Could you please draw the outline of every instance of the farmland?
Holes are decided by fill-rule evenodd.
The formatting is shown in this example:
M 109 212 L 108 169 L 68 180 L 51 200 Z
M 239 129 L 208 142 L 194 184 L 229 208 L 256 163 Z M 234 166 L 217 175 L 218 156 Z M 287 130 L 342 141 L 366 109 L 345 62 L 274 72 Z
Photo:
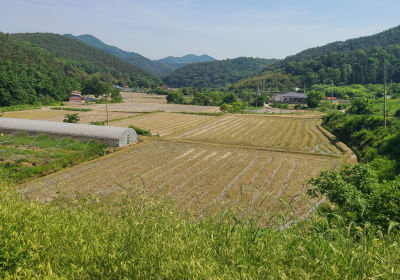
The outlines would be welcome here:
M 185 114 L 167 113 L 159 112 L 161 113 L 147 114 L 143 115 L 118 121 L 112 122 L 112 126 L 124 127 L 128 127 L 131 125 L 145 129 L 151 131 L 153 135 L 158 134 L 161 136 L 166 136 L 174 133 L 175 132 L 188 129 L 216 119 L 218 117 L 212 116 L 203 115 Z
M 172 136 L 171 139 L 178 140 L 186 140 L 202 142 L 249 146 L 272 148 L 297 151 L 303 151 L 311 153 L 328 154 L 334 154 L 339 155 L 344 152 L 340 150 L 323 134 L 320 124 L 321 120 L 318 118 L 302 117 L 285 117 L 238 115 L 229 115 L 205 124 Z
M 205 214 L 217 203 L 231 207 L 240 207 L 244 209 L 251 207 L 259 213 L 271 209 L 279 210 L 282 205 L 271 197 L 267 197 L 260 208 L 261 201 L 267 193 L 288 202 L 297 194 L 304 192 L 306 188 L 306 179 L 317 175 L 319 171 L 336 169 L 342 165 L 343 159 L 339 157 L 329 157 L 313 155 L 308 156 L 289 153 L 269 152 L 252 149 L 241 149 L 225 147 L 217 147 L 213 145 L 180 143 L 160 140 L 147 141 L 123 151 L 72 168 L 47 177 L 43 180 L 26 185 L 22 190 L 27 197 L 47 201 L 54 199 L 61 193 L 70 193 L 77 191 L 82 195 L 95 195 L 108 198 L 118 196 L 123 190 L 112 181 L 119 183 L 127 188 L 132 174 L 138 174 L 144 179 L 145 187 L 138 180 L 138 189 L 135 189 L 133 195 L 159 196 L 163 195 L 172 196 L 181 209 L 190 209 L 200 215 Z M 304 214 L 308 211 L 310 206 L 298 199 L 291 204 L 298 214 Z
M 134 126 L 151 131 L 154 136 L 158 134 L 160 138 L 141 137 L 139 143 L 111 154 L 27 183 L 20 189 L 28 198 L 50 201 L 62 194 L 74 195 L 78 192 L 82 195 L 93 195 L 105 200 L 118 198 L 124 190 L 117 183 L 128 189 L 131 174 L 140 175 L 144 182 L 144 188 L 137 176 L 133 181 L 135 190 L 131 191 L 131 195 L 138 196 L 143 195 L 153 197 L 168 196 L 173 198 L 182 211 L 189 209 L 200 216 L 218 208 L 252 209 L 256 213 L 289 213 L 289 207 L 278 200 L 288 203 L 298 194 L 305 194 L 307 180 L 318 175 L 321 170 L 336 170 L 351 158 L 352 152 L 332 135 L 321 127 L 321 119 L 317 116 L 304 116 L 238 115 L 230 114 L 222 116 L 174 113 L 170 112 L 134 113 L 131 108 L 139 108 L 138 112 L 147 110 L 148 106 L 171 105 L 156 103 L 139 103 L 110 104 L 110 125 L 122 127 Z M 12 117 L 61 121 L 68 111 L 55 111 L 46 109 L 4 113 L 4 117 Z M 105 112 L 97 105 L 79 107 L 97 107 L 91 112 L 78 112 L 82 123 L 87 123 L 105 120 Z M 298 196 L 290 204 L 298 215 L 305 215 L 316 201 L 307 204 Z M 118 110 L 112 111 L 114 104 Z M 208 109 L 197 105 L 201 109 Z
M 79 123 L 85 124 L 89 124 L 95 122 L 106 121 L 106 111 L 97 111 L 81 112 L 62 110 L 51 110 L 46 108 L 39 110 L 33 110 L 10 112 L 6 112 L 3 116 L 7 118 L 17 118 L 24 119 L 43 120 L 50 121 L 63 122 L 65 114 L 69 114 L 78 113 L 80 119 Z M 109 111 L 109 120 L 118 119 L 132 117 L 138 114 L 133 113 L 117 112 Z

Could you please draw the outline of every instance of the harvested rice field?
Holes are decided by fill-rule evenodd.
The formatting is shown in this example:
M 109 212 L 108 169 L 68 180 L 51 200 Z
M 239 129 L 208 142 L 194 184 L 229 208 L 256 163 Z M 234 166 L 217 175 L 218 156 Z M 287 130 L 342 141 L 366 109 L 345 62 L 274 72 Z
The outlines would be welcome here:
M 311 155 L 265 151 L 253 149 L 224 147 L 213 145 L 183 143 L 158 140 L 146 140 L 141 143 L 118 152 L 46 177 L 23 186 L 20 190 L 30 199 L 37 199 L 44 202 L 53 200 L 62 194 L 94 195 L 105 199 L 109 199 L 120 195 L 124 192 L 115 182 L 129 189 L 130 178 L 132 174 L 140 175 L 146 183 L 144 187 L 140 180 L 133 180 L 133 189 L 130 194 L 138 197 L 141 195 L 158 197 L 163 195 L 173 197 L 178 205 L 182 210 L 189 209 L 200 215 L 206 214 L 216 207 L 234 207 L 238 209 L 252 209 L 258 214 L 280 211 L 289 211 L 284 204 L 278 202 L 278 198 L 288 203 L 297 195 L 305 192 L 307 179 L 317 176 L 321 170 L 333 170 L 341 167 L 344 158 L 339 156 Z M 310 206 L 299 197 L 292 201 L 291 205 L 298 215 L 304 215 L 310 210 Z
M 338 149 L 325 135 L 321 126 L 321 120 L 317 117 L 298 117 L 239 115 L 227 115 L 191 129 L 173 135 L 168 139 L 177 140 L 184 140 L 200 142 L 259 147 L 272 148 L 283 150 L 302 151 L 317 154 L 325 154 L 342 155 L 343 151 Z
M 108 108 L 110 111 L 131 112 L 153 112 L 157 111 L 174 112 L 220 112 L 219 107 L 215 106 L 201 106 L 193 105 L 171 104 L 167 104 L 157 103 L 159 99 L 153 98 L 147 98 L 148 103 L 138 102 L 132 102 L 108 104 Z M 96 110 L 106 111 L 106 104 L 79 105 L 71 103 L 67 107 L 76 107 L 91 108 Z
M 109 125 L 120 127 L 128 127 L 131 125 L 138 127 L 142 129 L 150 130 L 153 135 L 166 136 L 182 130 L 184 130 L 204 124 L 208 122 L 216 119 L 217 117 L 213 116 L 201 115 L 189 114 L 167 113 L 159 112 L 161 113 L 146 114 L 135 117 L 113 122 Z
M 36 110 L 17 111 L 9 112 L 5 112 L 3 117 L 10 118 L 28 119 L 37 120 L 42 120 L 59 122 L 63 122 L 65 114 L 72 114 L 76 113 L 79 115 L 80 119 L 79 123 L 85 124 L 89 124 L 95 122 L 106 121 L 106 111 L 91 111 L 85 112 L 62 110 L 53 110 L 45 108 L 46 109 Z M 121 119 L 130 117 L 138 115 L 134 113 L 114 112 L 109 111 L 109 120 Z

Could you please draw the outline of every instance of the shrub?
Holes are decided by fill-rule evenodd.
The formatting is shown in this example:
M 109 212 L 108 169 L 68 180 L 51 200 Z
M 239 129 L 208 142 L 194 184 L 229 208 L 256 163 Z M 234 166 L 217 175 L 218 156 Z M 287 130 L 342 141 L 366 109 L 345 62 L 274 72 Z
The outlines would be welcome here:
M 130 125 L 129 128 L 131 128 L 135 130 L 138 135 L 151 136 L 153 136 L 150 130 L 147 130 L 136 127 L 132 125 Z
M 78 123 L 80 120 L 80 118 L 78 114 L 76 113 L 74 114 L 66 114 L 64 119 L 63 122 L 70 123 Z

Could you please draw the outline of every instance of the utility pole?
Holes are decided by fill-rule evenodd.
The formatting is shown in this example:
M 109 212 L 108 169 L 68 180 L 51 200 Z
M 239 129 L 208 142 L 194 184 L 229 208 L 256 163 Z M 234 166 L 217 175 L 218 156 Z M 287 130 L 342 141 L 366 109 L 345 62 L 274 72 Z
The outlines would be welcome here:
M 304 94 L 306 94 L 306 91 L 305 87 L 306 87 L 304 82 Z
M 107 97 L 109 96 L 105 95 L 104 96 L 106 103 L 106 107 L 107 121 L 107 126 L 109 126 L 109 121 L 108 106 L 108 102 Z
M 383 112 L 384 116 L 384 127 L 386 127 L 386 62 L 384 65 L 384 108 Z

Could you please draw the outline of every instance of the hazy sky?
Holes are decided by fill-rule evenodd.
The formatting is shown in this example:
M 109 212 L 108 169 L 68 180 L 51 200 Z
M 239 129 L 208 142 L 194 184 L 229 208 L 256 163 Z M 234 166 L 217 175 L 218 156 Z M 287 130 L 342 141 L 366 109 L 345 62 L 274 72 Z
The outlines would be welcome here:
M 108 44 L 116 46 L 124 50 L 139 53 L 151 59 L 157 59 L 169 56 L 181 56 L 191 53 L 199 55 L 207 54 L 219 59 L 233 58 L 241 56 L 269 58 L 283 58 L 310 47 L 320 46 L 330 42 L 369 35 L 400 25 L 400 0 L 363 1 L 343 0 L 306 0 L 302 1 L 288 0 L 273 1 L 267 0 L 143 0 L 0 0 L 0 31 L 8 33 L 25 32 L 49 32 L 62 34 L 69 33 L 74 35 L 91 34 Z

